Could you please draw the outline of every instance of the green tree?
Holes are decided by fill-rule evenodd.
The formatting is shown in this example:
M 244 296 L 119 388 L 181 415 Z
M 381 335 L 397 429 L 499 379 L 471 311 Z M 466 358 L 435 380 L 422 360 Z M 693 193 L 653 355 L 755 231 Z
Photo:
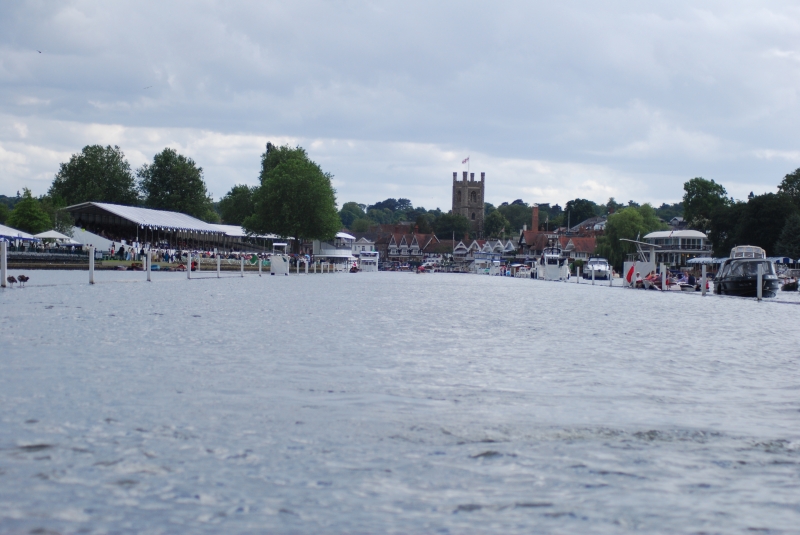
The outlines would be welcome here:
M 523 226 L 531 222 L 532 211 L 528 204 L 519 199 L 510 204 L 504 203 L 496 209 L 508 221 L 509 225 L 506 230 L 510 232 L 515 232 L 523 228 Z
M 614 197 L 610 197 L 607 202 L 605 206 L 605 214 L 611 214 L 615 213 L 626 206 L 621 203 L 615 201 Z
M 17 203 L 7 219 L 7 225 L 13 228 L 32 234 L 37 234 L 45 231 L 51 229 L 51 221 L 47 214 L 42 208 L 39 201 L 33 197 L 29 189 L 24 187 L 22 199 Z
M 245 185 L 235 185 L 219 202 L 219 211 L 223 222 L 232 225 L 241 225 L 245 219 L 254 213 L 254 195 L 256 188 Z
M 485 201 L 484 206 L 484 215 L 487 216 L 489 215 L 497 209 L 490 203 L 486 203 Z
M 775 250 L 778 255 L 791 257 L 790 258 L 795 261 L 800 258 L 800 214 L 794 213 L 788 217 L 780 234 L 775 246 Z
M 343 226 L 349 229 L 355 220 L 366 217 L 366 215 L 363 208 L 358 203 L 352 202 L 348 202 L 344 204 L 339 212 L 339 216 Z
M 793 172 L 786 175 L 778 187 L 778 192 L 788 196 L 800 207 L 800 167 Z
M 293 149 L 288 146 L 276 147 L 268 143 L 267 150 L 262 156 L 261 185 L 255 195 L 255 214 L 244 221 L 244 227 L 258 234 L 273 233 L 287 237 L 291 236 L 297 239 L 324 240 L 332 239 L 341 227 L 341 222 L 336 207 L 335 191 L 331 184 L 332 175 L 323 172 L 319 166 L 309 159 L 304 149 L 299 146 Z
M 563 220 L 562 224 L 567 224 L 574 226 L 590 218 L 597 216 L 600 210 L 597 204 L 592 201 L 585 199 L 578 198 L 567 202 L 564 210 L 567 214 L 567 218 Z
M 440 239 L 446 239 L 451 236 L 455 235 L 456 239 L 460 239 L 470 231 L 470 222 L 464 215 L 448 213 L 446 214 L 442 214 L 437 220 L 434 227 L 435 232 Z
M 738 241 L 739 222 L 742 220 L 746 207 L 746 203 L 742 202 L 737 202 L 718 206 L 713 209 L 709 224 L 708 236 L 712 244 L 712 252 L 714 256 L 721 257 L 726 257 L 730 254 L 730 249 L 736 245 Z
M 360 218 L 355 220 L 354 220 L 349 228 L 354 232 L 368 232 L 369 230 L 375 223 L 371 220 L 367 218 Z
M 10 212 L 6 204 L 2 203 L 0 203 L 0 224 L 4 224 L 9 216 Z
M 621 270 L 627 254 L 634 253 L 635 245 L 621 240 L 622 238 L 629 239 L 640 239 L 645 235 L 653 231 L 666 229 L 667 225 L 663 224 L 655 214 L 655 210 L 648 203 L 638 207 L 627 207 L 609 216 L 606 224 L 604 236 L 598 239 L 597 251 L 598 255 L 606 257 L 615 268 Z
M 484 225 L 484 233 L 487 237 L 494 238 L 499 238 L 504 237 L 504 235 L 512 230 L 511 225 L 507 219 L 503 216 L 501 212 L 496 210 L 494 211 L 485 218 Z
M 138 205 L 138 195 L 133 175 L 123 153 L 119 147 L 92 145 L 84 147 L 80 154 L 73 154 L 68 163 L 62 163 L 48 192 L 48 196 L 61 198 L 68 205 L 86 202 L 101 202 L 128 205 Z
M 43 196 L 39 199 L 41 208 L 48 216 L 51 221 L 50 228 L 71 237 L 73 234 L 73 228 L 75 224 L 74 220 L 71 214 L 63 209 L 67 205 L 62 198 L 58 197 Z
M 426 214 L 421 214 L 416 217 L 414 225 L 418 232 L 424 234 L 428 234 L 434 231 L 431 222 L 431 218 Z
M 685 220 L 690 227 L 705 232 L 709 231 L 712 212 L 718 207 L 729 205 L 730 201 L 727 196 L 727 192 L 724 187 L 713 180 L 707 180 L 701 177 L 697 177 L 687 181 L 684 185 L 683 207 Z
M 775 246 L 789 217 L 797 213 L 797 208 L 789 196 L 772 193 L 768 193 L 761 195 L 755 196 L 746 203 L 745 209 L 736 226 L 736 245 L 753 245 L 761 247 L 766 250 L 768 254 L 775 254 Z
M 155 155 L 152 164 L 145 164 L 137 170 L 137 175 L 140 180 L 140 189 L 144 196 L 144 204 L 151 208 L 184 213 L 205 221 L 217 221 L 218 217 L 213 209 L 213 200 L 207 191 L 203 176 L 203 170 L 191 159 L 177 153 L 174 149 L 166 148 L 160 153 Z

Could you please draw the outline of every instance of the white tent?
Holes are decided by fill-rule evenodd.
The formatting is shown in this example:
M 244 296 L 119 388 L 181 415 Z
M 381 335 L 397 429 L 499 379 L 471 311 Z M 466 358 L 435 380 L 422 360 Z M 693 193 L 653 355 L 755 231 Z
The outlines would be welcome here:
M 16 229 L 0 224 L 0 237 L 9 239 L 10 240 L 24 240 L 28 241 L 35 240 L 37 239 L 32 235 Z
M 53 230 L 50 230 L 34 235 L 35 238 L 42 239 L 50 239 L 71 241 L 71 238 L 57 231 Z

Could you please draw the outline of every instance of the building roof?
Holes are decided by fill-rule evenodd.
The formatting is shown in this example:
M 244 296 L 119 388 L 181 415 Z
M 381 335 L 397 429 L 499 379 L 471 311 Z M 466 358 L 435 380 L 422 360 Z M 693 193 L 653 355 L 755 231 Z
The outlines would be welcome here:
M 666 231 L 660 231 L 652 232 L 643 237 L 645 239 L 668 238 L 707 238 L 706 234 L 695 230 L 676 230 L 672 231 L 668 230 Z
M 85 213 L 97 215 L 110 214 L 133 223 L 142 227 L 199 232 L 222 235 L 223 231 L 210 224 L 183 213 L 105 203 L 87 202 L 64 208 L 73 215 Z
M 34 236 L 30 234 L 24 232 L 17 229 L 0 224 L 0 237 L 12 239 L 35 240 Z

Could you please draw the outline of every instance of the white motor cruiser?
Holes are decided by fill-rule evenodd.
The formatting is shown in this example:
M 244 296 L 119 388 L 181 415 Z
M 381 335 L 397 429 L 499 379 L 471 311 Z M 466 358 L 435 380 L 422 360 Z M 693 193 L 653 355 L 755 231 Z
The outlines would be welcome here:
M 611 278 L 612 274 L 612 269 L 607 260 L 608 259 L 596 257 L 597 258 L 590 258 L 585 266 L 584 266 L 582 275 L 584 279 L 592 279 L 592 275 L 594 272 L 594 280 L 607 280 Z
M 569 277 L 569 270 L 568 259 L 564 257 L 561 247 L 556 243 L 545 248 L 539 261 L 536 265 L 537 278 L 541 280 L 559 280 L 566 281 Z

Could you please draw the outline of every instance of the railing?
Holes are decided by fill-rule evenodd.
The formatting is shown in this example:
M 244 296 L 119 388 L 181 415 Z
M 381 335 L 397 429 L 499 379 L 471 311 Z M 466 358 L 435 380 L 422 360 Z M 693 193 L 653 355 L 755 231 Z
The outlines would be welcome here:
M 712 247 L 710 244 L 702 245 L 693 245 L 671 244 L 651 244 L 659 247 L 656 252 L 677 251 L 689 251 L 693 252 L 698 251 L 711 251 Z M 644 246 L 642 247 L 646 249 L 648 247 Z

